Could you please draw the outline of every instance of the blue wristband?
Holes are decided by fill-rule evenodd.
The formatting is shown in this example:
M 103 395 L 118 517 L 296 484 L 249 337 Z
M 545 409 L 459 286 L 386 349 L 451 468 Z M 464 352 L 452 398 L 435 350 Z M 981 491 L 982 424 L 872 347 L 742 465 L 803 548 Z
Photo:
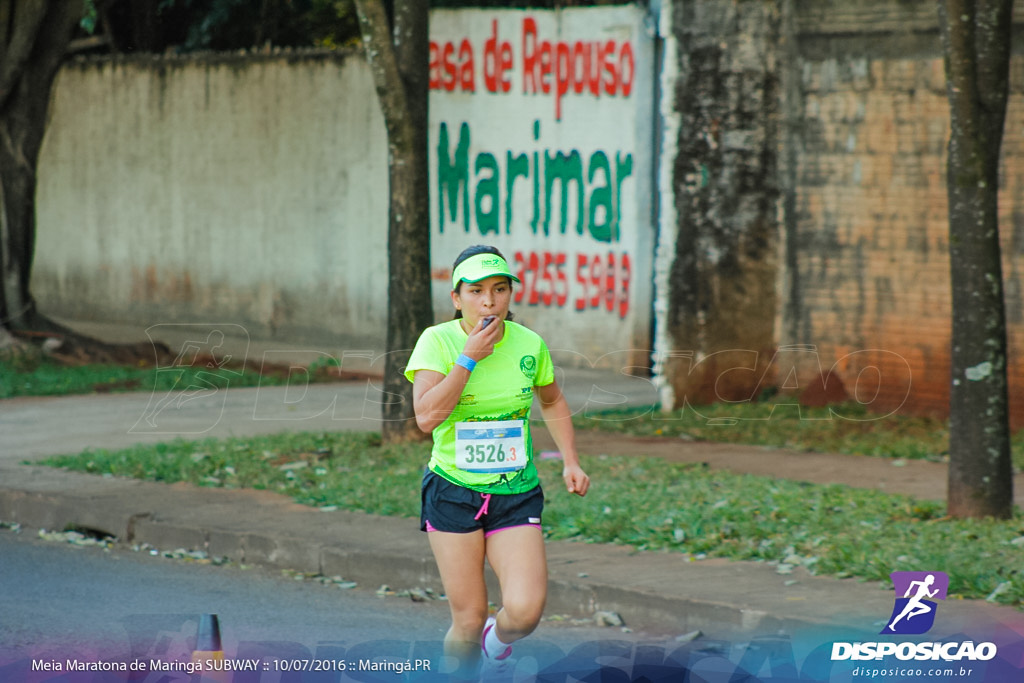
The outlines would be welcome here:
M 463 367 L 471 373 L 474 369 L 477 363 L 478 362 L 469 357 L 464 354 L 460 354 L 460 355 L 455 362 L 455 364 Z

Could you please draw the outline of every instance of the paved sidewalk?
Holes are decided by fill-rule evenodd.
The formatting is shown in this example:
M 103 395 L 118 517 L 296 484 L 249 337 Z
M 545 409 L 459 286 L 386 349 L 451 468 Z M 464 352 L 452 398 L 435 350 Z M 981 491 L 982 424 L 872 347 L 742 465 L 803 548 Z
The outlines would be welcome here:
M 0 462 L 14 462 L 65 453 L 76 453 L 90 447 L 111 449 L 180 438 L 192 440 L 214 437 L 241 436 L 289 431 L 381 430 L 381 389 L 376 379 L 355 382 L 208 390 L 198 387 L 191 392 L 102 394 L 45 398 L 19 398 L 0 401 Z M 565 370 L 559 381 L 568 400 L 575 410 L 601 410 L 618 405 L 654 403 L 653 387 L 648 380 L 596 371 Z
M 236 561 L 346 577 L 363 585 L 441 589 L 429 548 L 415 521 L 341 511 L 316 511 L 267 492 L 206 489 L 91 476 L 18 463 L 89 447 L 118 448 L 135 442 L 313 429 L 379 429 L 379 391 L 370 383 L 224 390 L 194 396 L 133 394 L 0 400 L 0 521 L 17 522 L 28 528 L 62 529 L 70 525 L 106 532 L 128 543 L 147 543 L 163 550 L 198 549 Z M 699 629 L 710 635 L 797 633 L 842 628 L 876 635 L 893 607 L 893 592 L 878 584 L 813 576 L 799 568 L 791 574 L 779 574 L 777 567 L 765 563 L 692 560 L 678 554 L 634 551 L 618 546 L 552 541 L 548 546 L 551 581 L 548 613 L 591 617 L 597 611 L 617 611 L 633 629 L 680 635 Z M 614 403 L 652 403 L 653 388 L 648 381 L 601 371 L 566 371 L 562 381 L 574 409 L 599 408 Z M 980 601 L 949 601 L 942 605 L 942 617 L 930 638 L 1009 624 L 1024 632 L 1021 611 Z M 688 454 L 716 465 L 715 445 L 686 444 Z M 930 466 L 915 474 L 935 490 L 945 468 Z M 585 449 L 601 448 L 592 437 Z M 162 411 L 153 410 L 165 398 Z

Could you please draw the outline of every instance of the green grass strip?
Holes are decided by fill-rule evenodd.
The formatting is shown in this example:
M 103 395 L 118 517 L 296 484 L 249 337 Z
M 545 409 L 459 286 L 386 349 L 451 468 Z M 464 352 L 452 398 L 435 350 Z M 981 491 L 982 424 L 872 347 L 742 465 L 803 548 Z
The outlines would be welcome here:
M 563 492 L 558 460 L 537 462 L 546 488 L 545 531 L 549 538 L 630 545 L 641 551 L 682 552 L 695 559 L 718 557 L 801 565 L 816 574 L 886 581 L 891 570 L 942 570 L 950 575 L 951 597 L 985 598 L 996 592 L 995 601 L 1016 606 L 1024 605 L 1024 572 L 1020 571 L 1024 548 L 1024 516 L 1005 521 L 948 520 L 940 503 L 836 485 L 815 485 L 710 470 L 704 467 L 646 458 L 598 456 L 584 459 L 584 465 L 594 484 L 583 500 Z M 382 447 L 378 434 L 341 432 L 284 434 L 262 437 L 162 443 L 115 451 L 95 450 L 48 460 L 46 464 L 75 470 L 165 482 L 187 481 L 200 486 L 265 489 L 281 493 L 311 507 L 334 506 L 384 515 L 411 517 L 418 515 L 420 478 L 429 455 L 429 444 Z

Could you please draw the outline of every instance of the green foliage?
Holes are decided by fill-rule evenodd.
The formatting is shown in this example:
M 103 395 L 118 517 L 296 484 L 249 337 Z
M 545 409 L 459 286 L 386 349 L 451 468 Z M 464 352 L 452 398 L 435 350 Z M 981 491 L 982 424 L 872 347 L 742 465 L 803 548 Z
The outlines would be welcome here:
M 45 464 L 99 474 L 109 474 L 169 483 L 186 481 L 202 486 L 280 491 L 307 505 L 316 506 L 334 505 L 388 515 L 409 516 L 417 513 L 418 496 L 406 497 L 403 492 L 416 489 L 423 472 L 423 465 L 429 457 L 429 445 L 421 443 L 413 446 L 382 447 L 379 434 L 360 432 L 338 433 L 289 433 L 263 437 L 192 442 L 180 440 L 152 445 L 140 445 L 120 451 L 88 450 L 78 455 L 53 458 Z
M 341 364 L 340 361 L 332 356 L 322 356 L 309 364 L 308 371 L 311 375 L 319 372 L 328 370 L 331 368 L 340 368 Z
M 1024 605 L 1024 574 L 1020 570 L 1020 554 L 1024 539 L 1024 516 L 1005 521 L 946 520 L 942 504 L 837 485 L 823 486 L 730 473 L 649 458 L 603 456 L 586 460 L 584 464 L 595 485 L 584 499 L 569 495 L 562 490 L 559 460 L 543 460 L 537 463 L 546 486 L 545 531 L 550 538 L 631 545 L 639 550 L 684 553 L 695 562 L 711 556 L 778 563 L 780 571 L 800 565 L 817 574 L 886 581 L 890 571 L 940 569 L 950 574 L 952 597 L 985 598 L 1000 589 L 995 599 L 1004 604 Z M 78 455 L 51 459 L 47 464 L 95 473 L 228 488 L 250 487 L 280 492 L 306 505 L 364 511 L 379 514 L 412 517 L 418 513 L 420 479 L 429 455 L 429 444 L 383 447 L 377 434 L 344 432 L 340 433 L 305 433 L 194 442 L 178 441 L 117 451 L 90 450 Z
M 84 0 L 84 15 L 80 21 L 80 25 L 83 30 L 91 36 L 95 31 L 98 20 L 98 10 L 94 0 Z
M 353 0 L 264 0 L 258 3 L 247 0 L 161 0 L 159 9 L 164 18 L 185 29 L 180 38 L 181 51 L 249 49 L 269 44 L 281 47 L 339 47 L 357 42 L 359 33 Z

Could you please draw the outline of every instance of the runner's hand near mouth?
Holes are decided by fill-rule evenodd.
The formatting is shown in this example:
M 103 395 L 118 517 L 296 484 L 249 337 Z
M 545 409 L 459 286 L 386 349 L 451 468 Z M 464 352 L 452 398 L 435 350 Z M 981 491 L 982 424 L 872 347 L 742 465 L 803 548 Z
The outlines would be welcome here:
M 481 319 L 470 332 L 465 346 L 462 353 L 478 362 L 492 354 L 496 343 L 501 340 L 502 330 L 498 320 L 495 316 L 491 324 L 485 326 L 486 318 Z

